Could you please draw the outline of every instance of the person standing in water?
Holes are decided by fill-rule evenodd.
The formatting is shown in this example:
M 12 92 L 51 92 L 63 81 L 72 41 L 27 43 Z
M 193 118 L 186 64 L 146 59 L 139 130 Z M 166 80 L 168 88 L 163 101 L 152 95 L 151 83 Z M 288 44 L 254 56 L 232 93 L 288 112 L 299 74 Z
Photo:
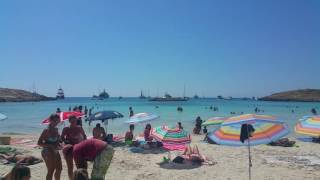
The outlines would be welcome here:
M 87 117 L 88 113 L 88 110 L 87 106 L 85 106 L 84 111 L 85 116 Z
M 312 107 L 311 112 L 313 115 L 317 115 L 317 112 L 315 108 L 313 108 Z
M 82 127 L 77 125 L 77 118 L 74 116 L 70 116 L 69 119 L 70 126 L 63 129 L 61 136 L 62 141 L 66 144 L 73 146 L 73 145 L 77 144 L 86 139 L 86 135 Z M 66 161 L 67 166 L 68 170 L 68 175 L 70 180 L 72 179 L 73 173 L 73 159 L 72 150 L 71 153 L 67 153 L 65 150 L 65 148 L 63 148 L 63 154 Z
M 92 114 L 92 112 L 93 108 L 90 108 L 88 114 L 89 118 Z
M 132 117 L 134 114 L 132 107 L 129 107 L 129 117 Z
M 61 158 L 59 152 L 61 148 L 60 141 L 60 135 L 56 126 L 60 123 L 60 119 L 59 115 L 55 114 L 52 114 L 49 118 L 49 123 L 48 128 L 44 129 L 40 136 L 37 144 L 43 148 L 41 154 L 45 162 L 47 169 L 47 171 L 46 180 L 52 180 L 54 175 L 55 180 L 60 180 L 60 177 L 62 169 L 62 165 Z

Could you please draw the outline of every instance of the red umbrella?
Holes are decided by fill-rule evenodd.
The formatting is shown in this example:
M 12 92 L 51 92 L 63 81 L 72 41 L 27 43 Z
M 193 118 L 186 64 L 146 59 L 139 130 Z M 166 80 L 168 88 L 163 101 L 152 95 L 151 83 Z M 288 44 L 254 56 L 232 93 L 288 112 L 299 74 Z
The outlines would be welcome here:
M 60 121 L 63 122 L 69 119 L 70 116 L 76 116 L 78 118 L 82 117 L 83 115 L 84 117 L 84 113 L 79 112 L 75 111 L 71 111 L 73 112 L 65 112 L 57 113 L 60 117 Z M 41 124 L 45 124 L 45 125 L 49 124 L 49 118 L 47 118 L 41 122 L 43 123 Z

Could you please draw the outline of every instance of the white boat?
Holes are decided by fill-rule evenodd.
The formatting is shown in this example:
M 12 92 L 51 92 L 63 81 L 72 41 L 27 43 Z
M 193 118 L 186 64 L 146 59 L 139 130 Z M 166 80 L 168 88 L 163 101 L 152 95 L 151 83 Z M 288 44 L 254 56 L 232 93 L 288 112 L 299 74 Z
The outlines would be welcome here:
M 65 98 L 63 89 L 60 87 L 58 90 L 56 97 L 58 99 L 64 99 Z

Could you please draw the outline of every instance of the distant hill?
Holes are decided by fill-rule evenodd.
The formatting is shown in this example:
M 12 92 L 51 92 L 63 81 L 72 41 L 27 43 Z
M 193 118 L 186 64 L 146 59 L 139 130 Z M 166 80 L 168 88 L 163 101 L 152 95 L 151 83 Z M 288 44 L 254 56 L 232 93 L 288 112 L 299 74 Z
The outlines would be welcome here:
M 24 90 L 14 89 L 4 88 L 0 88 L 0 102 L 18 102 L 37 101 L 44 101 L 55 100 L 55 98 L 48 97 L 35 93 L 29 92 Z
M 295 90 L 277 93 L 259 99 L 259 100 L 268 101 L 292 101 L 311 102 L 320 102 L 320 89 L 303 89 L 299 90 Z

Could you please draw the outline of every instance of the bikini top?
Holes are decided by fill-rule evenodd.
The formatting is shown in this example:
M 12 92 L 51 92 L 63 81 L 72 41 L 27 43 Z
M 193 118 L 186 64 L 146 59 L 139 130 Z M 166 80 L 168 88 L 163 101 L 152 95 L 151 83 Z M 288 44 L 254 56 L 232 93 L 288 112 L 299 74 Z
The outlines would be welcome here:
M 58 142 L 59 138 L 57 137 L 48 137 L 46 141 L 47 144 L 56 144 Z

